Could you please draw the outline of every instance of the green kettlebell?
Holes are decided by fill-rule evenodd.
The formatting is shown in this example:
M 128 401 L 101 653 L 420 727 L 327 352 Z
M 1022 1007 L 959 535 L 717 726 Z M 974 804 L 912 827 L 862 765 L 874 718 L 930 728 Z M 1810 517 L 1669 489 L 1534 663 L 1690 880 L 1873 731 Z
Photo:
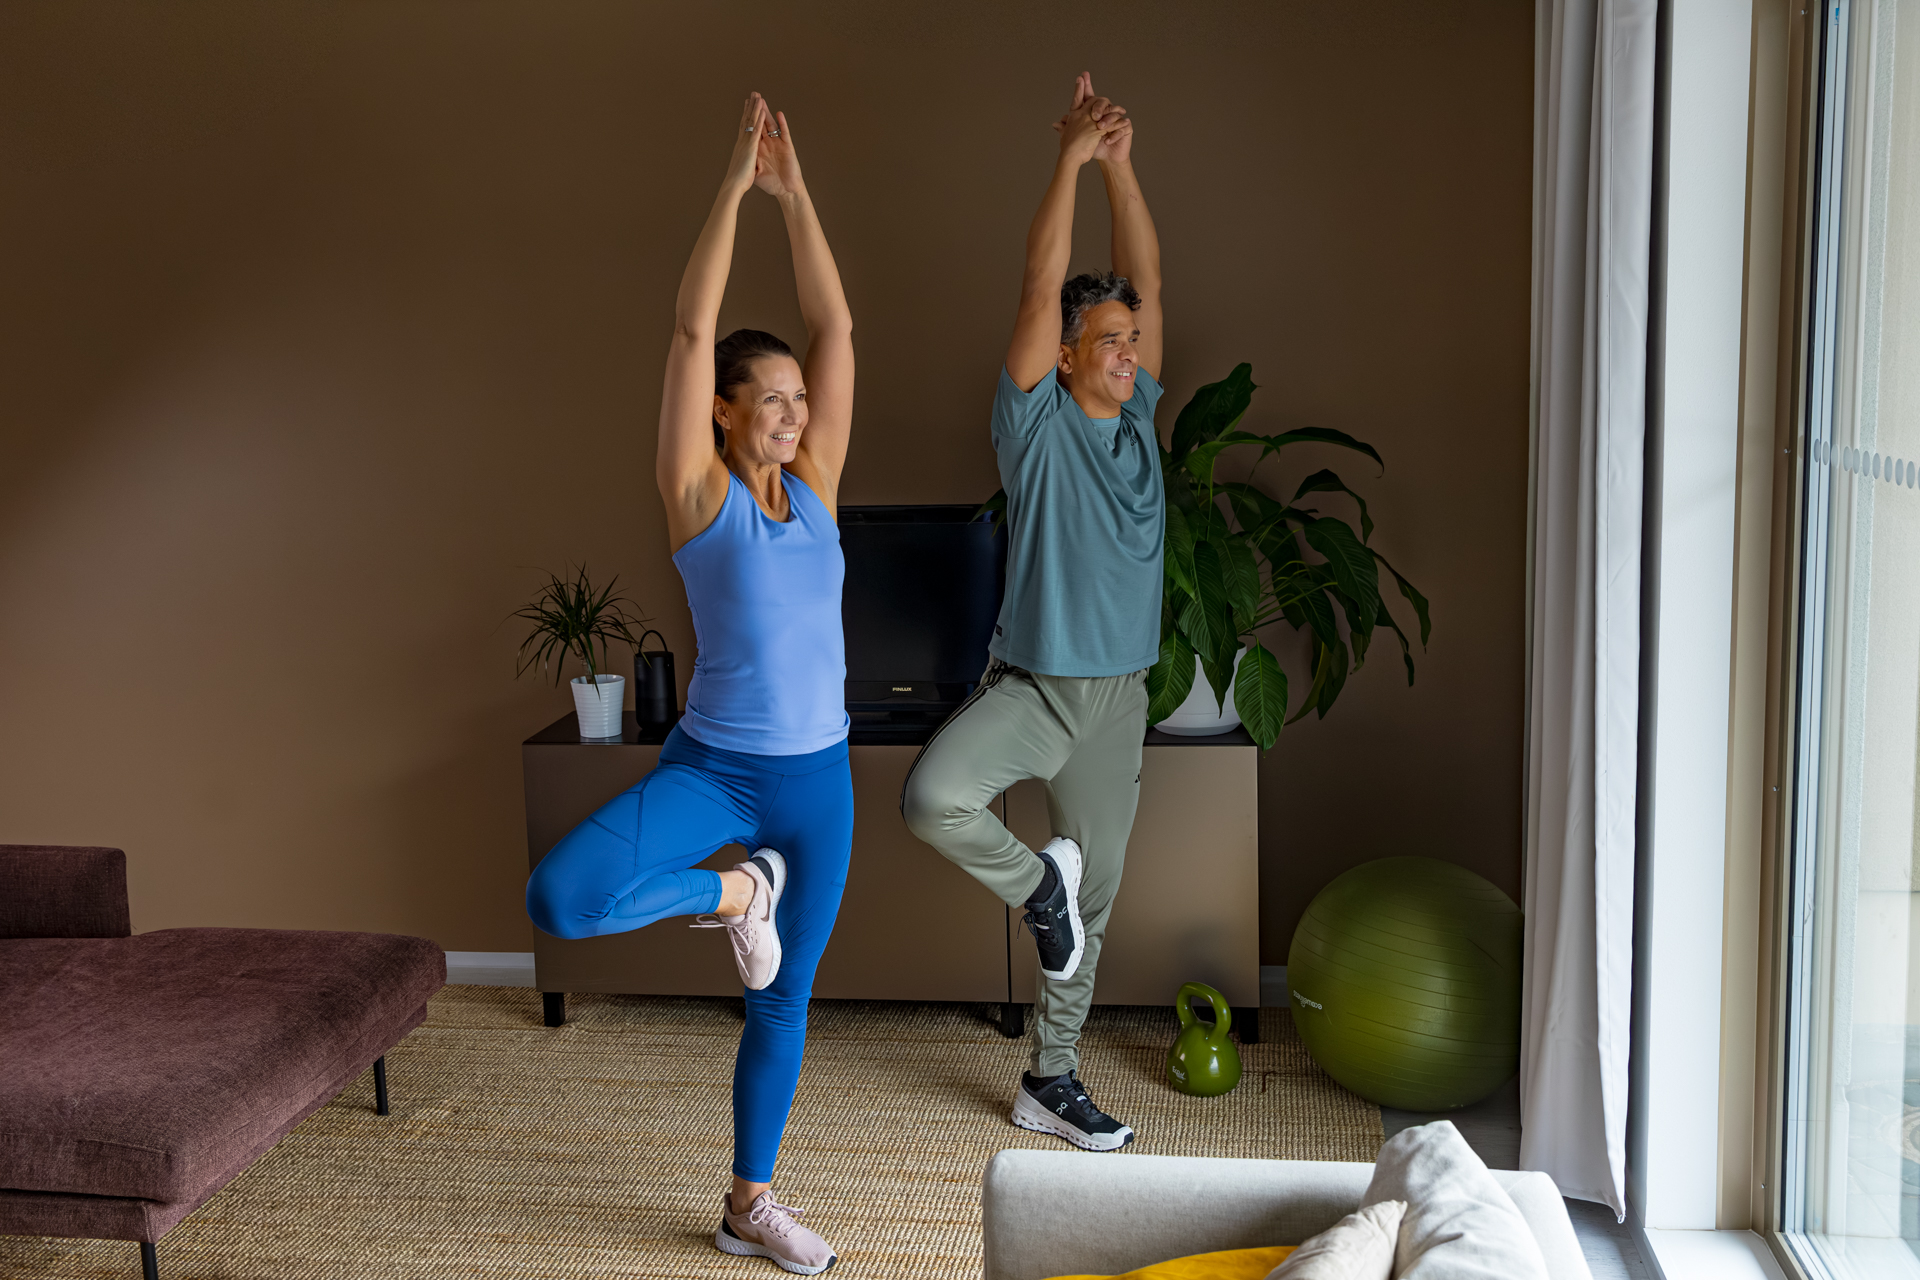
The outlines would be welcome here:
M 1179 989 L 1175 1010 L 1182 1027 L 1167 1058 L 1168 1082 L 1178 1091 L 1195 1096 L 1212 1097 L 1230 1092 L 1241 1079 L 1242 1065 L 1236 1044 L 1230 1039 L 1231 1013 L 1225 997 L 1217 990 L 1203 983 L 1188 982 Z M 1190 1006 L 1195 998 L 1210 1001 L 1215 1015 L 1211 1028 L 1201 1023 Z

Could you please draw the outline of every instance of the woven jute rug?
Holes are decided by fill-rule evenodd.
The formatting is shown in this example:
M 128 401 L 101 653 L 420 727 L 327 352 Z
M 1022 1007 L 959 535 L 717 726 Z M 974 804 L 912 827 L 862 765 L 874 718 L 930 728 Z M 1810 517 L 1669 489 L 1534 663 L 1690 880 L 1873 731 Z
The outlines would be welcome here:
M 721 1256 L 710 1243 L 731 1160 L 730 1073 L 742 1019 L 740 1000 L 572 996 L 567 1027 L 543 1028 L 537 994 L 524 989 L 457 986 L 434 997 L 427 1022 L 387 1055 L 392 1116 L 373 1114 L 371 1073 L 311 1117 L 159 1245 L 163 1280 L 478 1277 L 507 1280 L 784 1276 L 769 1261 Z M 1002 1147 L 1064 1147 L 1057 1140 L 1015 1129 L 1006 1117 L 1026 1046 L 1000 1037 L 981 1005 L 815 1002 L 805 1068 L 782 1150 L 775 1193 L 805 1211 L 843 1256 L 833 1275 L 893 1279 L 980 1276 L 979 1185 L 986 1161 Z M 1184 1097 L 1164 1084 L 1164 1060 L 1177 1026 L 1171 1008 L 1096 1008 L 1085 1031 L 1082 1072 L 1103 1105 L 1141 1135 L 1126 1152 L 1086 1159 L 1127 1159 L 1133 1153 L 1372 1161 L 1384 1139 L 1379 1111 L 1335 1084 L 1310 1062 L 1282 1009 L 1263 1013 L 1264 1043 L 1242 1047 L 1245 1076 L 1236 1091 L 1218 1100 Z M 138 1276 L 136 1249 L 130 1243 L 0 1237 L 0 1277 L 64 1279 Z

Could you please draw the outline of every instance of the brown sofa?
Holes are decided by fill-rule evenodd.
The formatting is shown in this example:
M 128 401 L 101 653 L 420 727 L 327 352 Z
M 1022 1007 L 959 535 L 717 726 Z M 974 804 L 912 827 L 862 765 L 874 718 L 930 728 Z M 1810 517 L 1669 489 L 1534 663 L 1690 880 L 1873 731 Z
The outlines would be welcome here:
M 424 1019 L 427 999 L 445 983 L 445 954 L 429 940 L 385 934 L 216 928 L 169 929 L 131 936 L 124 853 L 116 849 L 0 845 L 0 1136 L 0 1234 L 137 1240 L 147 1280 L 158 1277 L 155 1243 L 309 1115 L 374 1066 L 379 1113 L 387 1113 L 383 1054 Z

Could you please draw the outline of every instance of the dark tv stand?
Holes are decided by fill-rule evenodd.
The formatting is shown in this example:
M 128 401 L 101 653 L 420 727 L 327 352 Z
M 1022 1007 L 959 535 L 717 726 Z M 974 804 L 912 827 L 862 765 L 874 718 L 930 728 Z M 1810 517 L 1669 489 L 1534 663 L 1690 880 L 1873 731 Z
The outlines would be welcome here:
M 885 711 L 849 710 L 850 742 L 862 745 L 925 745 L 952 711 L 952 706 L 941 705 L 932 707 L 898 707 Z

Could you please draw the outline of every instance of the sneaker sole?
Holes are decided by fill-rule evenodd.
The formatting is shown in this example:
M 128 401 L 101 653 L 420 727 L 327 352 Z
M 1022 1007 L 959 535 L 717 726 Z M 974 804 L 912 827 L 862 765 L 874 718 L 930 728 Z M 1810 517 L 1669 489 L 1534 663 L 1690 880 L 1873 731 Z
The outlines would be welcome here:
M 816 1275 L 831 1269 L 838 1261 L 837 1253 L 822 1266 L 812 1267 L 786 1260 L 764 1246 L 727 1234 L 724 1225 L 715 1231 L 714 1242 L 716 1249 L 733 1256 L 750 1257 L 766 1257 L 787 1272 L 806 1275 Z
M 1130 1127 L 1125 1127 L 1117 1134 L 1087 1134 L 1041 1107 L 1021 1088 L 1010 1116 L 1012 1124 L 1025 1130 L 1043 1133 L 1062 1138 L 1085 1150 L 1103 1153 L 1118 1150 L 1132 1142 L 1135 1136 Z
M 1078 903 L 1078 894 L 1083 874 L 1083 859 L 1077 842 L 1070 842 L 1073 856 L 1069 859 L 1062 858 L 1058 849 L 1051 853 L 1066 893 L 1069 921 L 1076 942 L 1064 969 L 1057 971 L 1049 970 L 1042 966 L 1042 974 L 1050 981 L 1066 981 L 1076 973 L 1084 953 L 1085 936 Z
M 787 879 L 787 871 L 783 855 L 769 848 L 762 848 L 748 860 L 761 862 L 770 875 L 770 898 L 766 930 L 771 957 L 766 979 L 758 986 L 748 985 L 748 989 L 763 990 L 777 978 L 783 957 L 783 951 L 777 927 L 777 912 Z

